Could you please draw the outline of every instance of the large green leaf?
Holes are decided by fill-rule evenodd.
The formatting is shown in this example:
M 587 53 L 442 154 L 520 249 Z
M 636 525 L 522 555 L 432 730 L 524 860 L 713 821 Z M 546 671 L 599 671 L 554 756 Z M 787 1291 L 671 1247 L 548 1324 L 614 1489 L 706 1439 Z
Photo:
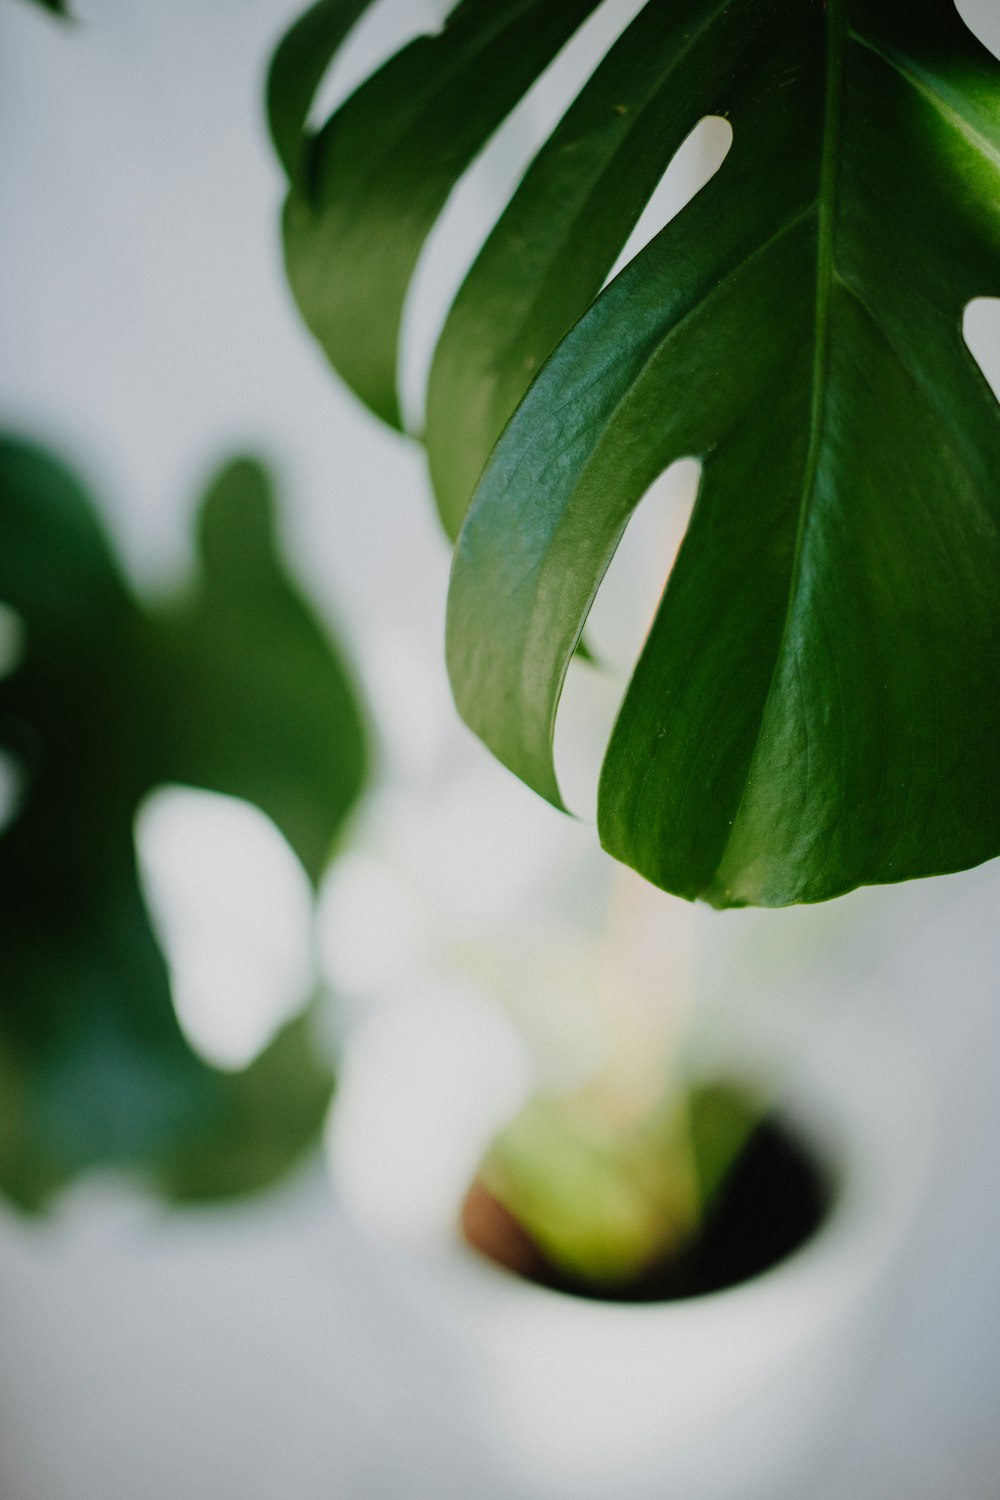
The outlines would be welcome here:
M 259 465 L 240 459 L 218 475 L 201 511 L 201 577 L 182 599 L 143 610 L 127 590 L 88 500 L 73 477 L 45 453 L 16 439 L 0 440 L 0 599 L 23 623 L 23 656 L 0 682 L 0 745 L 21 766 L 25 783 L 20 806 L 0 837 L 0 1187 L 32 1207 L 77 1172 L 100 1163 L 140 1168 L 171 1195 L 189 1197 L 262 1185 L 290 1166 L 315 1139 L 333 1087 L 328 1065 L 309 1043 L 313 1016 L 302 1015 L 242 1074 L 223 1074 L 205 1064 L 189 1048 L 175 1020 L 166 968 L 144 908 L 135 865 L 133 822 L 139 800 L 162 781 L 186 782 L 251 799 L 271 816 L 315 879 L 362 782 L 366 748 L 357 705 L 339 657 L 288 579 L 273 549 L 269 484 Z
M 551 738 L 564 676 L 595 594 L 631 514 L 654 479 L 680 456 L 700 459 L 703 477 L 693 518 L 619 714 L 603 767 L 597 820 L 605 847 L 664 888 L 721 905 L 821 900 L 856 886 L 960 869 L 1000 853 L 1000 589 L 1000 414 L 962 336 L 963 308 L 976 295 L 1000 294 L 1000 65 L 966 30 L 950 0 L 652 0 L 607 54 L 525 176 L 460 290 L 438 346 L 428 394 L 427 449 L 445 524 L 456 531 L 486 465 L 457 549 L 449 605 L 448 664 L 461 713 L 505 763 L 558 804 Z M 600 288 L 657 178 L 689 132 L 708 113 L 730 119 L 734 145 L 718 174 L 607 288 Z M 382 224 L 408 222 L 407 185 L 359 180 L 349 203 L 371 196 Z M 376 306 L 369 282 L 350 278 L 357 330 Z M 499 98 L 500 85 L 483 69 L 479 88 Z M 429 58 L 419 90 L 433 90 Z

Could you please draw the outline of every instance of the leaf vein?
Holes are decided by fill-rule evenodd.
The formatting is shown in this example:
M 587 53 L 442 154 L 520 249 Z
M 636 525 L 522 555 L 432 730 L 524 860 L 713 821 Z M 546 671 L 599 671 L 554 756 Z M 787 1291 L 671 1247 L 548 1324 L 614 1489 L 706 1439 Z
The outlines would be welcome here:
M 932 85 L 929 80 L 906 65 L 899 56 L 852 29 L 849 33 L 850 38 L 882 61 L 930 104 L 946 123 L 981 154 L 989 158 L 995 166 L 1000 167 L 1000 150 L 948 102 Z

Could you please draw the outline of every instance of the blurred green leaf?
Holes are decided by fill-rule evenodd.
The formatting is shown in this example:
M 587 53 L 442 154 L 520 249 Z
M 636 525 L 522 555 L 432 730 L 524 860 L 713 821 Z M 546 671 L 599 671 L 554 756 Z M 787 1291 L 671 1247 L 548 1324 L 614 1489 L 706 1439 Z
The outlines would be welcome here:
M 249 1192 L 280 1178 L 314 1141 L 330 1101 L 333 1078 L 317 1050 L 311 1016 L 307 1013 L 286 1025 L 263 1054 L 239 1074 L 215 1074 L 210 1095 L 198 1119 L 157 1155 L 155 1167 L 157 1185 L 171 1199 L 194 1202 Z
M 552 1266 L 588 1285 L 626 1284 L 655 1261 L 681 1245 L 692 1231 L 696 1211 L 689 1163 L 679 1150 L 675 1132 L 650 1130 L 619 1135 L 602 1129 L 600 1118 L 573 1101 L 540 1098 L 527 1105 L 496 1140 L 478 1175 L 489 1192 L 503 1204 Z
M 709 1209 L 724 1186 L 728 1175 L 765 1113 L 761 1098 L 742 1087 L 720 1082 L 701 1082 L 688 1093 L 687 1126 L 701 1216 Z
M 553 1267 L 585 1286 L 626 1285 L 660 1261 L 681 1256 L 697 1236 L 764 1111 L 761 1101 L 742 1088 L 724 1083 L 700 1083 L 638 1115 L 603 1096 L 599 1087 L 532 1099 L 498 1134 L 477 1174 L 488 1192 L 501 1202 Z
M 290 582 L 276 553 L 270 485 L 260 465 L 241 459 L 225 468 L 203 501 L 199 527 L 201 577 L 187 596 L 157 613 L 157 637 L 171 694 L 170 711 L 163 714 L 158 745 L 159 780 L 180 782 L 238 796 L 256 804 L 278 825 L 315 882 L 329 856 L 332 839 L 360 790 L 365 772 L 365 743 L 354 688 L 314 616 Z
M 61 0 L 33 0 L 34 3 L 47 10 L 60 16 L 68 18 L 71 14 L 66 4 Z
M 364 780 L 367 747 L 360 712 L 348 675 L 334 648 L 285 573 L 274 547 L 270 486 L 261 466 L 245 458 L 227 466 L 212 485 L 200 511 L 201 575 L 181 599 L 143 608 L 129 594 L 84 490 L 58 462 L 28 443 L 0 440 L 0 600 L 23 622 L 23 654 L 0 684 L 0 746 L 20 769 L 24 786 L 0 844 L 0 1183 L 20 1203 L 33 1207 L 80 1171 L 100 1163 L 142 1170 L 177 1197 L 247 1189 L 274 1180 L 315 1140 L 333 1084 L 328 1065 L 310 1048 L 311 1015 L 298 1018 L 242 1074 L 224 1074 L 201 1061 L 188 1046 L 175 1020 L 167 973 L 140 894 L 133 841 L 133 820 L 141 797 L 162 782 L 182 782 L 249 799 L 273 819 L 315 881 Z
M 269 70 L 266 90 L 268 122 L 274 147 L 291 183 L 304 188 L 308 186 L 302 174 L 307 170 L 313 137 L 306 127 L 313 99 L 334 52 L 359 17 L 371 5 L 371 0 L 320 0 L 296 21 L 283 38 L 275 53 Z

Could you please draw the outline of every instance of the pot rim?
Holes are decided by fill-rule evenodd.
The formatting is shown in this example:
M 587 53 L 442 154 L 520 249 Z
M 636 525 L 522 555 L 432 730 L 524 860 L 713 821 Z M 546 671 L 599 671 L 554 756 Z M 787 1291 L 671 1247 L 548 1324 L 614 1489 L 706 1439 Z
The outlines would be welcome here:
M 815 1231 L 791 1252 L 759 1273 L 727 1286 L 686 1297 L 630 1303 L 586 1297 L 567 1289 L 546 1287 L 496 1263 L 463 1241 L 459 1222 L 460 1200 L 454 1203 L 450 1222 L 437 1224 L 435 1233 L 412 1234 L 380 1222 L 369 1210 L 359 1186 L 358 1161 L 340 1144 L 333 1151 L 339 1195 L 367 1240 L 392 1259 L 416 1260 L 424 1269 L 451 1277 L 469 1298 L 573 1310 L 594 1319 L 687 1321 L 710 1310 L 729 1315 L 735 1309 L 785 1297 L 793 1286 L 805 1296 L 827 1281 L 838 1281 L 843 1296 L 876 1275 L 909 1233 L 929 1163 L 927 1119 L 902 1109 L 886 1110 L 883 1099 L 860 1097 L 845 1102 L 821 1071 L 805 1069 L 775 1103 L 772 1113 L 782 1120 L 818 1164 L 831 1188 L 831 1203 Z M 746 1068 L 744 1075 L 750 1082 L 756 1069 Z

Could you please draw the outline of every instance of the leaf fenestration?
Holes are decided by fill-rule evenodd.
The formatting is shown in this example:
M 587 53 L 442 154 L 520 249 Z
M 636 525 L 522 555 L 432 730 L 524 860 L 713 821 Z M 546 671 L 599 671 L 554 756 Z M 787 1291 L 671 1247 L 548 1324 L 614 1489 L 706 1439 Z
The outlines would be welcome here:
M 422 246 L 458 179 L 514 105 L 599 0 L 461 0 L 437 34 L 418 37 L 366 81 L 331 118 L 310 145 L 305 192 L 292 190 L 286 200 L 283 228 L 287 273 L 302 316 L 339 373 L 371 409 L 392 425 L 401 425 L 397 386 L 397 355 L 404 298 Z
M 820 900 L 859 885 L 965 868 L 1000 849 L 1000 787 L 995 768 L 997 712 L 1000 423 L 997 406 L 961 338 L 962 308 L 973 295 L 1000 285 L 1000 69 L 954 19 L 915 24 L 890 4 L 771 7 L 774 27 L 710 103 L 733 122 L 734 146 L 718 176 L 585 314 L 531 390 L 489 465 L 456 555 L 448 624 L 451 676 L 463 713 L 506 763 L 555 800 L 551 730 L 567 661 L 627 517 L 656 474 L 683 454 L 702 460 L 702 483 L 691 526 L 619 714 L 602 771 L 598 820 L 605 847 L 666 889 L 722 905 Z M 704 82 L 692 77 L 694 110 L 704 107 Z
M 372 0 L 319 0 L 286 33 L 273 56 L 268 74 L 266 93 L 268 123 L 273 145 L 291 185 L 309 191 L 305 176 L 314 136 L 307 128 L 309 114 L 315 95 L 334 54 L 355 23 L 369 6 Z
M 442 516 L 454 533 L 478 484 L 456 551 L 449 602 L 448 666 L 461 713 L 498 756 L 542 794 L 559 803 L 551 740 L 563 680 L 600 582 L 632 513 L 654 478 L 681 456 L 700 461 L 702 480 L 691 523 L 621 707 L 601 774 L 598 821 L 604 846 L 665 889 L 723 905 L 818 901 L 858 886 L 965 868 L 1000 852 L 999 698 L 1000 411 L 962 337 L 962 310 L 973 297 L 1000 293 L 1000 64 L 967 30 L 949 0 L 683 0 L 648 4 L 609 51 L 530 168 L 459 292 L 438 346 L 429 386 L 427 443 Z M 734 143 L 718 174 L 608 287 L 600 286 L 666 163 L 707 114 L 728 118 Z M 377 176 L 360 159 L 341 211 L 362 203 L 390 237 L 410 213 L 406 182 Z M 309 274 L 353 299 L 349 337 L 359 346 L 379 299 L 373 284 L 324 252 Z M 438 143 L 428 136 L 402 155 L 411 179 L 436 171 Z M 428 53 L 412 102 L 434 92 L 436 56 Z M 502 106 L 502 86 L 482 67 L 479 88 Z M 342 115 L 337 150 L 352 153 L 352 116 Z M 384 343 L 395 348 L 397 321 L 387 320 Z

